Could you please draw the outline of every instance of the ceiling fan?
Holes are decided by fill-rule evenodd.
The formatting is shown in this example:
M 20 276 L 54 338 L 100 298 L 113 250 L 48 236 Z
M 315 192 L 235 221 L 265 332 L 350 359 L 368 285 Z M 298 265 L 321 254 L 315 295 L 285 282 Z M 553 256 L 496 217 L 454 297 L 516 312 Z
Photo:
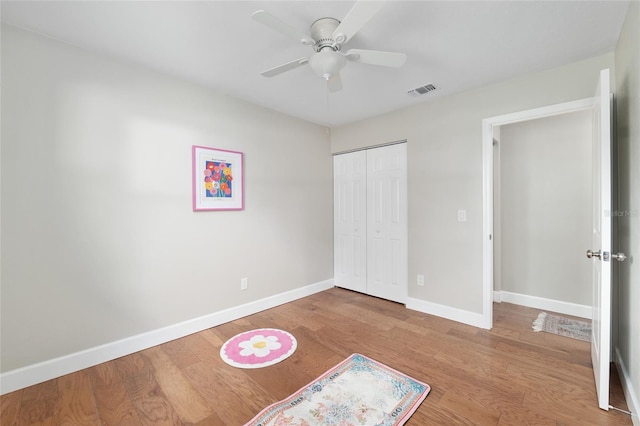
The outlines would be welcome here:
M 312 70 L 318 75 L 326 80 L 329 92 L 336 92 L 342 89 L 342 84 L 340 73 L 348 61 L 391 67 L 400 67 L 406 62 L 406 55 L 402 53 L 357 49 L 350 49 L 343 53 L 341 49 L 385 4 L 381 1 L 371 1 L 359 0 L 355 4 L 342 21 L 329 17 L 319 19 L 312 23 L 310 29 L 310 35 L 305 34 L 263 10 L 258 10 L 251 15 L 253 19 L 307 46 L 313 47 L 313 51 L 309 57 L 300 58 L 265 71 L 260 74 L 266 77 L 272 77 L 304 65 L 308 63 Z

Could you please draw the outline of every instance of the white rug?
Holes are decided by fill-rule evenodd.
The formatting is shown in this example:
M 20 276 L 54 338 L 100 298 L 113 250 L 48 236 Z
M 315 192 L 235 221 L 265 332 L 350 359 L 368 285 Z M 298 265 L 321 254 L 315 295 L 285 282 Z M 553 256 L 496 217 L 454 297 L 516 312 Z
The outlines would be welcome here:
M 535 332 L 542 331 L 559 335 L 585 341 L 591 341 L 591 322 L 562 317 L 544 312 L 541 312 L 538 317 L 534 322 L 532 327 Z

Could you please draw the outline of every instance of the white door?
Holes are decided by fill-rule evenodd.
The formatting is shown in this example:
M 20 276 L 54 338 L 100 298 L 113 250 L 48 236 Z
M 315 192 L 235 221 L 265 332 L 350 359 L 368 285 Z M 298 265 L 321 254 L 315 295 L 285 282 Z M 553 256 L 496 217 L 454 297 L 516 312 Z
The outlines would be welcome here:
M 596 94 L 597 104 L 594 111 L 593 166 L 593 190 L 594 194 L 593 213 L 593 235 L 591 251 L 587 252 L 587 256 L 593 259 L 593 309 L 591 353 L 599 406 L 601 409 L 608 410 L 609 406 L 610 329 L 611 325 L 611 187 L 611 121 L 610 82 L 609 69 L 601 71 L 600 78 Z
M 407 184 L 406 143 L 367 150 L 367 294 L 402 303 L 406 303 L 407 289 Z
M 366 293 L 366 183 L 366 150 L 334 156 L 334 275 L 335 285 L 352 290 Z

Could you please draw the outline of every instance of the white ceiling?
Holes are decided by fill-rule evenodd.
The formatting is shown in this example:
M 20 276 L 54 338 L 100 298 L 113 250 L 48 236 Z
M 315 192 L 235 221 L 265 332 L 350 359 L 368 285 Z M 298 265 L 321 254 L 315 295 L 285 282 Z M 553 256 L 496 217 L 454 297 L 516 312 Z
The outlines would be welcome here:
M 409 55 L 405 67 L 398 69 L 351 63 L 342 71 L 343 91 L 328 94 L 323 80 L 305 66 L 272 78 L 260 77 L 261 71 L 310 54 L 312 49 L 295 42 L 251 19 L 253 11 L 263 9 L 307 34 L 310 23 L 321 17 L 343 18 L 353 5 L 353 1 L 300 1 L 117 1 L 1 1 L 1 17 L 3 22 L 34 31 L 97 53 L 141 64 L 287 114 L 328 126 L 340 125 L 534 71 L 546 69 L 609 52 L 614 49 L 628 6 L 626 1 L 388 1 L 381 10 L 345 47 L 403 52 Z M 410 97 L 406 91 L 431 82 L 439 89 L 421 97 Z

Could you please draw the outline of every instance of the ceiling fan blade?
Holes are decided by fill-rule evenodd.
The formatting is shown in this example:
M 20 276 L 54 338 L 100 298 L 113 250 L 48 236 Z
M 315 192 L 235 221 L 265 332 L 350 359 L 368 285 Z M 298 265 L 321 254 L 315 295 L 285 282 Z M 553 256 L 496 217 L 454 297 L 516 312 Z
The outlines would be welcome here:
M 337 43 L 342 44 L 346 43 L 384 6 L 384 1 L 373 1 L 359 0 L 355 4 L 342 21 L 334 31 L 332 37 Z
M 401 67 L 405 63 L 407 58 L 406 54 L 402 53 L 379 51 L 356 49 L 351 49 L 344 53 L 348 60 L 369 64 L 391 67 Z
M 334 75 L 328 80 L 327 81 L 327 86 L 328 90 L 330 93 L 334 93 L 339 91 L 343 89 L 341 78 L 339 73 Z
M 295 28 L 263 10 L 258 10 L 252 14 L 252 18 L 257 21 L 286 36 L 291 38 L 305 45 L 312 46 L 316 42 L 309 36 L 299 31 Z
M 261 73 L 262 76 L 267 77 L 273 77 L 280 74 L 285 72 L 299 67 L 306 64 L 308 62 L 308 58 L 299 58 L 299 59 L 286 63 L 271 69 L 265 71 Z

